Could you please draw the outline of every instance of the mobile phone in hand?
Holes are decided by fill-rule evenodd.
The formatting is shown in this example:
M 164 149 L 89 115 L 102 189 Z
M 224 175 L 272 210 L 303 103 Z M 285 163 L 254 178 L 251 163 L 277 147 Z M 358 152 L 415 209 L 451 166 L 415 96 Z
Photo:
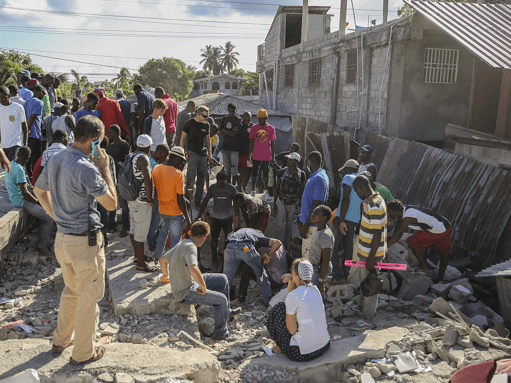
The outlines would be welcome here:
M 99 143 L 99 139 L 95 139 L 97 140 L 92 141 L 92 154 L 93 158 L 99 159 L 99 149 L 98 151 Z

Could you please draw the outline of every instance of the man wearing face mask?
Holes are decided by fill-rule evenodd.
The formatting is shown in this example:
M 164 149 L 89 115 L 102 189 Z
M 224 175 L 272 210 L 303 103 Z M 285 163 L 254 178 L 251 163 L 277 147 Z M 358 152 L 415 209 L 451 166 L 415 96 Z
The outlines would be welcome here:
M 306 184 L 302 197 L 300 218 L 298 222 L 298 226 L 300 231 L 300 235 L 303 239 L 302 246 L 302 253 L 304 258 L 308 260 L 309 251 L 311 245 L 312 237 L 316 230 L 316 226 L 310 222 L 310 217 L 311 213 L 317 206 L 325 204 L 328 198 L 329 186 L 329 179 L 325 170 L 321 169 L 322 159 L 321 152 L 314 151 L 309 154 L 307 162 L 307 168 L 311 175 Z

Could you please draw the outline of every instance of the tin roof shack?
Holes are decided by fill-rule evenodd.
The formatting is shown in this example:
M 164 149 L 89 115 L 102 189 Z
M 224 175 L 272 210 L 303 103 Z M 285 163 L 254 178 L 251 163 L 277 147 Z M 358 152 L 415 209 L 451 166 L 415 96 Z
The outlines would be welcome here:
M 496 281 L 499 301 L 502 315 L 504 319 L 504 323 L 508 329 L 511 329 L 511 293 L 510 295 L 511 287 L 511 260 L 494 265 L 484 270 L 477 274 L 477 277 L 496 277 Z
M 511 25 L 507 16 L 510 6 L 502 4 L 426 3 L 411 1 L 410 5 L 419 12 L 407 17 L 344 35 L 338 32 L 330 33 L 326 27 L 321 36 L 288 46 L 289 32 L 286 27 L 286 7 L 280 8 L 268 33 L 263 50 L 259 50 L 257 70 L 260 74 L 260 104 L 294 115 L 313 118 L 344 129 L 369 129 L 385 135 L 440 145 L 446 140 L 445 129 L 447 124 L 491 130 L 505 137 L 505 131 L 510 133 L 506 100 L 509 100 L 510 80 L 507 69 L 491 65 L 503 65 L 498 61 L 489 61 L 488 56 L 508 57 L 511 51 L 509 41 Z M 442 12 L 453 23 L 451 27 L 438 20 L 438 14 Z M 455 31 L 461 28 L 471 33 L 468 40 Z M 486 101 L 485 92 L 492 95 L 490 101 Z M 488 12 L 501 16 L 484 16 Z M 488 23 L 477 28 L 472 25 Z

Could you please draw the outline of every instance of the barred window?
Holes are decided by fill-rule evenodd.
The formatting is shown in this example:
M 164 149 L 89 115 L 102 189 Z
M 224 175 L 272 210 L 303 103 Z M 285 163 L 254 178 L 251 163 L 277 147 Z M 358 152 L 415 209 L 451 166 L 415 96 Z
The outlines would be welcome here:
M 291 87 L 291 89 L 294 85 L 294 78 L 295 66 L 293 65 L 287 65 L 285 68 L 285 87 Z
M 358 50 L 355 49 L 347 51 L 346 72 L 346 83 L 349 84 L 356 84 L 357 82 L 357 51 Z
M 266 71 L 266 75 L 267 87 L 268 91 L 274 90 L 273 89 L 273 69 L 271 70 Z
M 423 78 L 423 82 L 428 83 L 456 83 L 457 77 L 459 53 L 459 49 L 450 49 L 426 48 L 425 53 Z
M 321 59 L 318 59 L 310 61 L 309 66 L 309 86 L 319 86 L 321 81 Z

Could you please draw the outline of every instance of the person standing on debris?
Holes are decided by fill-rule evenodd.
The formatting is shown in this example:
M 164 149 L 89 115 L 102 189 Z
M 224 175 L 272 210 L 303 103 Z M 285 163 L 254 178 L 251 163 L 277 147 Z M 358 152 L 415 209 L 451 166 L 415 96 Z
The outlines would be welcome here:
M 153 170 L 153 179 L 158 199 L 160 218 L 160 230 L 157 239 L 154 255 L 155 261 L 160 260 L 164 252 L 165 245 L 168 237 L 170 238 L 170 250 L 179 242 L 183 233 L 189 230 L 191 223 L 190 217 L 184 194 L 184 188 L 185 178 L 182 172 L 187 162 L 186 154 L 183 148 L 175 146 L 170 150 L 169 159 L 164 163 L 156 166 Z
M 429 270 L 426 263 L 426 258 L 421 254 L 422 250 L 431 245 L 435 244 L 435 251 L 439 252 L 441 256 L 440 266 L 437 277 L 433 280 L 435 284 L 442 280 L 449 261 L 449 252 L 451 249 L 451 241 L 452 227 L 449 221 L 444 217 L 428 209 L 415 206 L 404 206 L 400 200 L 395 200 L 388 203 L 389 215 L 393 218 L 398 218 L 397 229 L 392 237 L 389 241 L 389 247 L 398 241 L 407 229 L 407 227 L 419 231 L 413 235 L 408 237 L 406 241 L 411 248 L 413 253 L 419 262 L 420 270 L 427 274 Z
M 267 111 L 264 109 L 260 109 L 257 114 L 258 124 L 254 125 L 251 130 L 249 135 L 250 141 L 249 159 L 253 162 L 252 177 L 252 191 L 255 191 L 257 177 L 260 167 L 263 174 L 264 190 L 267 190 L 268 186 L 269 172 L 269 166 L 275 166 L 275 142 L 277 139 L 274 127 L 267 123 L 268 115 Z
M 10 99 L 10 93 L 8 88 L 2 86 L 0 89 L 0 129 L 1 145 L 9 160 L 12 161 L 16 158 L 17 151 L 22 146 L 26 146 L 28 142 L 28 127 L 24 107 L 17 103 L 12 102 Z
M 254 124 L 251 121 L 253 115 L 249 112 L 245 112 L 243 115 L 241 129 L 238 137 L 239 143 L 239 160 L 238 165 L 239 173 L 238 190 L 244 193 L 246 188 L 246 185 L 250 176 L 246 174 L 248 166 L 247 162 L 248 156 L 250 152 L 250 138 L 249 138 L 251 129 Z
M 376 192 L 372 188 L 369 179 L 364 176 L 358 175 L 353 183 L 353 188 L 363 201 L 363 206 L 358 247 L 358 260 L 365 262 L 365 267 L 355 267 L 353 278 L 349 280 L 358 287 L 371 273 L 379 274 L 379 270 L 375 268 L 375 264 L 382 261 L 387 251 L 387 210 L 384 199 Z M 350 326 L 350 329 L 357 331 L 363 331 L 374 327 L 373 321 L 376 311 L 378 300 L 378 293 L 368 297 L 361 295 L 358 306 L 352 305 L 347 305 L 346 309 L 362 317 L 357 322 Z
M 145 134 L 140 134 L 137 139 L 137 150 L 131 156 L 131 163 L 135 177 L 141 185 L 139 195 L 135 201 L 128 201 L 130 220 L 130 236 L 134 252 L 134 259 L 137 263 L 136 269 L 139 271 L 150 272 L 156 271 L 157 266 L 148 266 L 146 263 L 146 258 L 144 254 L 144 242 L 146 241 L 150 225 L 153 200 L 153 184 L 151 174 L 150 160 L 148 156 L 151 148 L 152 142 L 151 137 Z
M 41 220 L 38 235 L 38 242 L 35 250 L 42 256 L 55 256 L 50 249 L 51 245 L 51 233 L 54 221 L 45 211 L 41 206 L 37 198 L 32 194 L 28 188 L 28 183 L 25 170 L 25 165 L 30 158 L 30 149 L 26 146 L 21 146 L 17 152 L 16 160 L 11 162 L 11 172 L 5 174 L 5 180 L 10 202 L 13 206 L 24 209 L 30 215 Z
M 165 131 L 166 131 L 165 124 L 163 116 L 168 107 L 164 101 L 160 99 L 155 99 L 152 104 L 153 111 L 151 115 L 144 121 L 142 133 L 151 136 L 153 143 L 151 146 L 151 152 L 153 153 L 158 145 L 163 144 L 167 144 L 166 140 Z
M 199 106 L 196 117 L 187 121 L 184 125 L 181 135 L 181 139 L 180 146 L 184 149 L 188 149 L 188 166 L 186 180 L 186 189 L 192 203 L 192 195 L 194 183 L 196 187 L 195 198 L 195 206 L 199 209 L 201 205 L 204 188 L 205 178 L 207 175 L 207 163 L 211 161 L 210 125 L 207 121 L 209 116 L 209 109 L 205 106 Z
M 309 154 L 307 162 L 307 167 L 311 175 L 306 183 L 302 197 L 300 218 L 298 224 L 300 235 L 303 239 L 302 246 L 302 250 L 303 258 L 308 259 L 313 234 L 316 230 L 316 226 L 310 221 L 310 214 L 317 206 L 325 204 L 328 198 L 329 188 L 329 179 L 325 170 L 321 168 L 322 162 L 322 155 L 319 151 L 314 151 Z
M 364 171 L 368 171 L 371 173 L 373 182 L 376 178 L 377 171 L 375 165 L 372 161 L 371 158 L 373 151 L 373 147 L 370 145 L 363 145 L 359 150 L 359 156 L 358 160 L 359 164 L 358 175 Z
M 215 328 L 212 337 L 217 340 L 225 340 L 229 334 L 227 321 L 241 312 L 241 308 L 230 310 L 229 285 L 226 275 L 222 274 L 202 274 L 198 266 L 198 248 L 203 245 L 210 231 L 207 223 L 198 221 L 192 225 L 190 239 L 185 239 L 165 254 L 161 260 L 162 275 L 169 278 L 173 297 L 178 302 L 185 302 L 191 305 L 210 305 L 214 307 Z
M 273 353 L 286 355 L 290 360 L 298 362 L 306 362 L 314 359 L 324 354 L 330 348 L 330 342 L 326 319 L 325 309 L 321 294 L 317 288 L 311 282 L 313 271 L 313 267 L 311 263 L 301 258 L 294 261 L 292 267 L 292 276 L 288 283 L 288 294 L 285 301 L 277 303 L 270 312 L 266 324 L 270 337 L 277 344 L 272 348 Z
M 176 145 L 180 145 L 181 139 L 181 133 L 183 129 L 185 123 L 190 119 L 195 117 L 195 113 L 196 105 L 194 101 L 190 100 L 187 104 L 186 108 L 179 113 L 177 118 L 176 129 L 175 139 L 174 141 Z
M 138 113 L 138 126 L 136 126 L 135 132 L 134 132 L 137 136 L 142 133 L 144 122 L 153 112 L 152 102 L 156 99 L 152 94 L 147 91 L 143 89 L 142 85 L 138 84 L 135 84 L 133 89 L 137 97 Z
M 211 250 L 213 266 L 212 270 L 215 272 L 222 269 L 223 263 L 223 252 L 218 252 L 218 247 L 221 230 L 223 230 L 226 239 L 233 228 L 233 199 L 236 194 L 236 188 L 231 184 L 227 182 L 227 175 L 223 172 L 219 172 L 216 176 L 217 182 L 209 187 L 208 191 L 196 219 L 200 220 L 207 207 L 209 200 L 213 197 L 213 208 L 208 219 L 211 229 Z M 222 261 L 219 266 L 218 260 L 219 256 Z
M 294 218 L 297 207 L 297 203 L 301 200 L 305 185 L 306 177 L 305 173 L 297 167 L 301 160 L 301 156 L 297 152 L 292 152 L 286 156 L 287 166 L 277 172 L 277 181 L 274 194 L 274 211 L 277 215 L 277 226 L 276 237 L 283 242 L 286 247 L 291 243 L 292 231 Z
M 167 144 L 171 149 L 174 145 L 174 141 L 176 129 L 176 122 L 178 115 L 178 107 L 177 102 L 172 99 L 169 94 L 165 94 L 164 88 L 158 86 L 155 90 L 155 98 L 160 99 L 166 103 L 167 107 L 163 116 L 166 131 L 165 132 Z
M 268 224 L 271 213 L 271 208 L 269 204 L 257 197 L 252 197 L 241 192 L 237 192 L 234 197 L 235 226 L 235 230 L 241 227 L 240 209 L 242 213 L 247 227 L 259 230 L 264 233 Z
M 240 116 L 236 114 L 237 106 L 234 102 L 228 104 L 227 111 L 228 109 L 228 116 L 223 117 L 218 133 L 219 135 L 224 137 L 223 141 L 222 154 L 225 172 L 227 176 L 227 182 L 235 186 L 237 185 L 238 179 L 239 147 L 239 136 L 241 129 L 242 122 Z
M 227 240 L 227 246 L 225 250 L 224 272 L 229 282 L 229 287 L 233 288 L 233 281 L 241 262 L 244 262 L 251 267 L 257 277 L 257 281 L 260 287 L 262 296 L 258 301 L 267 307 L 271 298 L 271 287 L 266 270 L 263 267 L 263 263 L 267 263 L 274 254 L 282 245 L 279 240 L 267 237 L 260 231 L 248 228 L 244 228 L 232 233 Z M 264 247 L 270 248 L 268 252 L 260 256 L 258 250 Z
M 105 285 L 105 264 L 104 241 L 101 231 L 100 217 L 97 207 L 97 201 L 109 211 L 115 211 L 117 203 L 115 186 L 110 173 L 108 154 L 98 146 L 104 134 L 104 125 L 97 117 L 85 116 L 76 124 L 74 144 L 50 159 L 35 186 L 34 193 L 47 213 L 56 221 L 58 229 L 55 242 L 56 257 L 62 269 L 65 286 L 61 296 L 57 326 L 54 335 L 52 352 L 59 353 L 72 344 L 74 335 L 74 346 L 70 360 L 70 364 L 81 364 L 97 360 L 103 356 L 105 350 L 103 346 L 93 347 L 99 319 L 99 309 L 97 304 L 103 297 Z M 93 149 L 97 156 L 92 157 Z
M 325 279 L 332 269 L 332 265 L 330 261 L 332 250 L 334 243 L 334 237 L 330 229 L 327 224 L 330 218 L 332 213 L 330 208 L 324 205 L 320 205 L 311 212 L 311 223 L 315 223 L 317 230 L 313 233 L 309 254 L 309 260 L 313 266 L 313 275 L 311 280 L 313 284 L 317 286 L 322 295 L 325 293 L 325 289 L 324 285 Z
M 359 165 L 356 160 L 350 159 L 339 169 L 339 173 L 342 179 L 341 200 L 335 214 L 335 217 L 332 224 L 332 230 L 335 240 L 332 256 L 333 275 L 332 284 L 341 284 L 346 282 L 347 275 L 349 268 L 343 265 L 345 260 L 351 260 L 353 256 L 353 243 L 355 239 L 355 230 L 360 221 L 361 215 L 361 211 L 360 207 L 363 202 L 353 188 L 353 183 L 357 176 Z M 342 246 L 342 254 L 341 251 L 341 244 Z

